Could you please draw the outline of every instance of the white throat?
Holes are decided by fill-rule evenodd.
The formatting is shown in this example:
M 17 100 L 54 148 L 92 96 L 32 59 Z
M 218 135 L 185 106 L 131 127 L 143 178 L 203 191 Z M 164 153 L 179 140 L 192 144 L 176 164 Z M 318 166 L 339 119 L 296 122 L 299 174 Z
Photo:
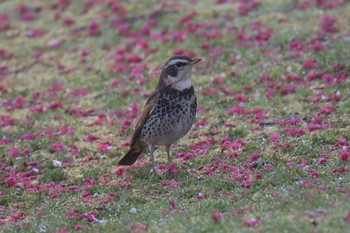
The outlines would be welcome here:
M 182 91 L 186 89 L 191 87 L 192 85 L 191 81 L 188 79 L 184 79 L 186 80 L 182 80 L 176 83 L 175 82 L 174 88 L 178 90 Z

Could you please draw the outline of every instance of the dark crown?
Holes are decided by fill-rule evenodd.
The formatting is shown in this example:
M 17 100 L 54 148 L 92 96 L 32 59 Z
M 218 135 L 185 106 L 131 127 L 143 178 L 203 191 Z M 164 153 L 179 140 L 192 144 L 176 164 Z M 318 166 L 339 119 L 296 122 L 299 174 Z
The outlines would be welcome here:
M 190 58 L 190 57 L 182 55 L 178 55 L 174 56 L 171 58 L 165 63 L 165 68 L 171 61 L 180 60 L 178 61 L 182 60 L 187 61 L 187 63 L 191 62 L 193 59 Z

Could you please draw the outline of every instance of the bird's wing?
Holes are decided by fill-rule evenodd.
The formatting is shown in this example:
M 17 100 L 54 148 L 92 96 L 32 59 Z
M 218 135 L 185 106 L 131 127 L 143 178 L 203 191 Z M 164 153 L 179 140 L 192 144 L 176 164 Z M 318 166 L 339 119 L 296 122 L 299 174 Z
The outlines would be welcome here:
M 147 101 L 140 117 L 135 127 L 135 130 L 131 140 L 131 148 L 133 144 L 136 143 L 139 138 L 140 135 L 143 127 L 148 118 L 155 106 L 159 95 L 159 92 L 153 92 Z

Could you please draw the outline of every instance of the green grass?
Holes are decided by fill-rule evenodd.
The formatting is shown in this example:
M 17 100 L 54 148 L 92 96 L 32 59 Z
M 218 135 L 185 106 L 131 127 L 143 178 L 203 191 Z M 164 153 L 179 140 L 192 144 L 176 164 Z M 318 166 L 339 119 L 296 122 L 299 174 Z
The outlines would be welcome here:
M 5 53 L 0 61 L 0 141 L 9 138 L 11 142 L 0 144 L 0 232 L 273 232 L 345 232 L 350 226 L 345 219 L 350 210 L 349 180 L 349 162 L 338 158 L 342 149 L 349 151 L 350 112 L 349 67 L 350 40 L 349 35 L 350 5 L 344 1 L 343 7 L 324 9 L 313 2 L 308 10 L 299 9 L 293 2 L 266 0 L 246 15 L 238 15 L 238 3 L 217 4 L 209 0 L 193 2 L 181 1 L 178 6 L 166 7 L 164 1 L 120 1 L 127 14 L 124 19 L 121 12 L 113 12 L 107 1 L 101 1 L 89 9 L 88 2 L 72 1 L 65 10 L 53 9 L 52 1 L 36 1 L 25 3 L 37 18 L 30 21 L 20 20 L 19 6 L 24 1 L 15 0 L 0 2 L 0 14 L 6 14 L 10 21 L 10 28 L 0 32 L 0 47 Z M 171 148 L 177 172 L 171 175 L 161 168 L 158 174 L 150 174 L 149 158 L 146 152 L 136 166 L 121 168 L 116 165 L 127 150 L 125 144 L 130 138 L 147 96 L 156 86 L 162 64 L 179 49 L 193 52 L 204 60 L 194 69 L 192 80 L 197 94 L 199 109 L 196 120 L 206 120 L 207 124 L 192 129 L 188 135 Z M 337 31 L 318 37 L 321 18 L 327 15 L 335 17 Z M 337 82 L 328 82 L 320 77 L 310 81 L 305 78 L 309 71 L 338 75 L 341 71 L 345 77 Z M 252 25 L 257 22 L 273 30 L 270 39 L 260 45 L 254 38 L 262 32 L 254 30 Z M 328 127 L 313 131 L 306 130 L 315 116 L 321 116 Z M 303 41 L 303 48 L 298 56 L 293 57 L 288 43 L 297 39 Z M 341 100 L 311 102 L 321 91 L 325 97 L 340 92 Z M 92 19 L 99 23 L 100 36 L 88 36 L 89 26 Z M 166 165 L 166 151 L 162 148 L 155 151 L 157 164 Z M 237 39 L 237 34 L 244 25 L 245 35 L 252 37 L 248 46 Z M 308 58 L 316 58 L 319 67 L 310 70 L 301 68 Z M 152 16 L 151 38 L 139 34 Z M 29 29 L 43 29 L 46 34 L 30 39 L 27 35 Z M 236 105 L 245 107 L 245 114 L 229 114 L 227 110 Z M 179 19 L 195 10 L 197 15 L 187 23 L 179 25 Z M 284 130 L 289 128 L 304 128 L 304 134 L 294 137 Z M 301 123 L 289 126 L 278 124 L 289 118 L 299 118 Z M 77 88 L 83 88 L 90 93 L 73 97 L 68 94 Z M 280 90 L 291 84 L 298 85 L 294 92 L 284 95 Z M 133 55 L 140 55 L 142 62 L 134 63 L 122 60 Z M 332 105 L 335 111 L 328 114 L 318 114 L 325 105 Z M 312 50 L 313 39 L 326 46 L 319 51 Z M 146 66 L 137 77 L 132 77 L 132 70 L 142 65 Z M 64 148 L 49 151 L 50 144 L 59 141 Z M 121 33 L 121 21 L 128 24 L 130 35 Z M 207 38 L 202 35 L 217 30 L 220 34 L 217 38 Z M 280 134 L 279 144 L 268 139 L 273 132 Z M 54 40 L 65 41 L 60 47 L 52 48 L 48 44 Z M 136 118 L 131 116 L 131 103 L 139 107 Z M 303 80 L 286 81 L 289 73 L 297 75 Z M 99 138 L 94 142 L 85 141 L 88 132 Z M 109 142 L 109 150 L 97 149 L 102 142 Z M 76 22 L 70 26 L 62 24 L 68 16 Z M 33 139 L 27 140 L 20 138 L 25 134 L 38 134 Z M 147 45 L 151 52 L 137 45 L 141 38 Z M 26 98 L 22 107 L 15 103 L 19 96 Z M 14 119 L 14 124 L 6 125 L 4 115 Z M 126 120 L 134 121 L 130 127 L 124 128 L 121 123 Z M 33 54 L 39 50 L 43 53 L 36 63 Z M 55 101 L 62 103 L 63 107 L 49 109 Z M 213 212 L 221 214 L 222 220 L 216 221 L 212 216 Z M 261 75 L 268 73 L 272 80 L 261 81 Z M 211 83 L 214 76 L 219 76 L 223 83 Z M 248 226 L 247 219 L 260 221 L 254 226 Z M 270 98 L 264 94 L 273 87 L 274 96 Z M 187 153 L 196 155 L 186 160 L 180 156 Z M 172 39 L 182 33 L 186 34 L 181 41 Z M 210 49 L 200 48 L 204 42 L 209 42 Z M 20 150 L 19 154 L 11 155 L 14 146 Z M 318 161 L 326 156 L 330 156 L 324 164 Z M 226 135 L 230 138 L 228 146 L 223 142 Z M 81 52 L 88 48 L 89 54 L 83 57 Z M 60 19 L 54 19 L 55 12 L 60 12 Z M 54 163 L 55 159 L 63 163 L 61 167 Z M 341 138 L 347 139 L 342 145 L 338 143 Z M 121 81 L 116 86 L 110 86 L 116 80 Z M 11 53 L 15 54 L 13 58 L 4 58 Z M 260 154 L 256 160 L 250 156 Z M 27 162 L 38 162 L 31 166 Z M 103 114 L 105 121 L 99 121 Z

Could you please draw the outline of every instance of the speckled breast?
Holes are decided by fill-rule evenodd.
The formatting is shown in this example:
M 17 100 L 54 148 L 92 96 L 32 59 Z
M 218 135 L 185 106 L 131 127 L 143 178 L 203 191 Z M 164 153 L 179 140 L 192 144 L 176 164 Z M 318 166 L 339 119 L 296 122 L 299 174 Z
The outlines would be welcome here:
M 141 132 L 141 141 L 155 145 L 165 145 L 173 143 L 184 136 L 191 128 L 195 119 L 197 103 L 196 102 L 196 98 L 193 87 L 180 91 L 168 86 L 162 90 L 157 102 L 151 111 L 149 116 L 145 123 Z

